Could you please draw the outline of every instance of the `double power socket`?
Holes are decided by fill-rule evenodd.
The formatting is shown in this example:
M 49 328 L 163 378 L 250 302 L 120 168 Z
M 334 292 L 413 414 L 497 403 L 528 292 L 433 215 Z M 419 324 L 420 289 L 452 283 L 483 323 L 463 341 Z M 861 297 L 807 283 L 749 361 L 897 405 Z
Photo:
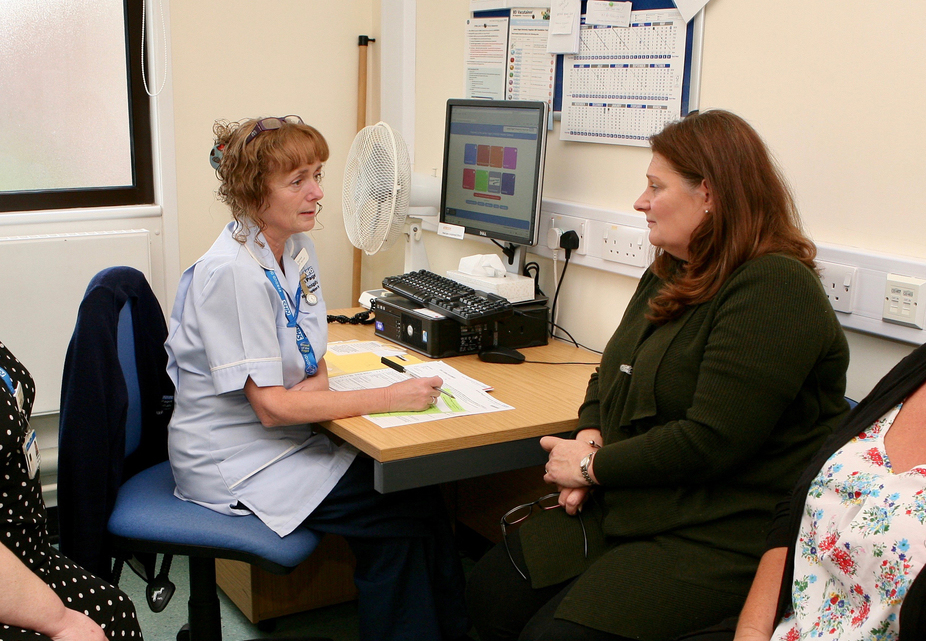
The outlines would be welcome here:
M 882 273 L 867 271 L 863 274 L 858 266 L 817 259 L 823 285 L 833 309 L 843 315 L 861 315 L 877 318 L 885 322 L 920 329 L 926 328 L 926 280 L 892 272 Z M 560 248 L 557 239 L 567 231 L 575 231 L 579 238 L 579 246 L 573 253 L 635 268 L 646 268 L 653 258 L 653 249 L 648 240 L 648 228 L 641 226 L 646 223 L 641 220 L 639 226 L 576 217 L 550 212 L 547 231 L 548 246 L 552 251 Z
M 881 320 L 919 329 L 926 327 L 926 279 L 917 278 L 889 272 L 883 276 L 884 287 L 882 291 L 873 290 L 872 286 L 862 289 L 859 270 L 856 266 L 817 260 L 824 288 L 834 310 L 846 314 L 851 314 L 865 307 L 880 308 Z M 879 300 L 866 300 L 875 296 L 879 296 Z M 871 283 L 875 282 L 875 278 L 870 278 Z
M 653 258 L 652 247 L 648 240 L 649 230 L 645 227 L 638 227 L 554 214 L 550 216 L 549 230 L 575 231 L 579 238 L 579 246 L 574 252 L 634 267 L 647 267 Z M 560 234 L 548 233 L 548 247 L 554 250 L 558 248 L 552 239 L 557 238 Z

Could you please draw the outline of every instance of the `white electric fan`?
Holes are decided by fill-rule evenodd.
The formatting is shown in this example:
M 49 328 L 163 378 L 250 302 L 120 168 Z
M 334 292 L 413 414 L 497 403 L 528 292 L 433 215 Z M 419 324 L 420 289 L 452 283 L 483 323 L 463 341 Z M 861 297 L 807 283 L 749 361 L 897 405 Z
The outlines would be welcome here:
M 421 234 L 421 216 L 437 216 L 437 205 L 439 201 L 439 180 L 412 175 L 407 147 L 400 134 L 383 121 L 361 129 L 356 136 L 348 154 L 344 177 L 342 200 L 344 224 L 350 242 L 369 255 L 390 248 L 405 232 L 406 238 L 405 272 L 429 268 Z M 409 216 L 410 205 L 427 205 L 427 208 L 414 208 L 413 217 Z

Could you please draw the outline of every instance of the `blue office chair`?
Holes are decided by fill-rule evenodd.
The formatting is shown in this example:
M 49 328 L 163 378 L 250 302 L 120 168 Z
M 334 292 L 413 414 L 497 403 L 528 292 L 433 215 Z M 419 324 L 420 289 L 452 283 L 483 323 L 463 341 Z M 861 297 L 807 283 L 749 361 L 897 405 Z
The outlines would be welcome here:
M 165 555 L 160 574 L 155 577 L 153 563 L 145 564 L 149 582 L 147 595 L 153 610 L 162 609 L 174 588 L 166 575 L 170 564 L 169 555 L 188 555 L 190 562 L 189 624 L 178 634 L 178 640 L 215 641 L 222 639 L 219 602 L 216 591 L 215 559 L 222 558 L 252 563 L 272 573 L 287 574 L 307 558 L 319 543 L 321 535 L 301 527 L 282 539 L 255 516 L 227 516 L 174 497 L 175 484 L 166 454 L 166 427 L 172 407 L 172 388 L 163 375 L 167 364 L 162 342 L 167 335 L 163 315 L 143 274 L 129 267 L 115 267 L 100 272 L 91 282 L 79 311 L 77 326 L 69 346 L 62 389 L 61 428 L 59 451 L 59 499 L 62 551 L 74 548 L 77 563 L 107 561 L 101 574 L 117 580 L 121 565 L 118 559 L 114 577 L 109 571 L 109 557 Z M 105 509 L 105 531 L 93 550 L 75 544 L 85 523 L 97 521 L 101 503 L 106 503 L 111 493 L 112 502 Z M 115 487 L 106 497 L 87 495 L 79 486 L 89 487 L 91 494 Z M 94 385 L 109 385 L 96 400 Z M 100 419 L 117 425 L 98 426 Z M 106 456 L 120 459 L 100 464 Z M 100 475 L 108 477 L 100 482 L 93 480 Z

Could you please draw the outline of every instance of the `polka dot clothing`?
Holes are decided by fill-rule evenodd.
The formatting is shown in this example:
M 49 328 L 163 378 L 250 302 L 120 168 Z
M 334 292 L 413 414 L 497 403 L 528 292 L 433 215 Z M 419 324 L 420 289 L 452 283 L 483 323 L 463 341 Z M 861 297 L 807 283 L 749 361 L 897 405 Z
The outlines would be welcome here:
M 98 623 L 110 639 L 142 639 L 136 618 L 134 606 L 124 593 L 86 571 L 56 551 L 47 541 L 45 506 L 41 494 L 40 475 L 29 479 L 23 448 L 35 395 L 34 382 L 25 367 L 0 342 L 0 365 L 9 375 L 14 385 L 21 384 L 24 400 L 22 411 L 18 408 L 16 400 L 5 384 L 0 383 L 0 541 L 17 556 L 27 567 L 44 580 L 69 608 L 82 612 Z M 38 640 L 47 639 L 44 635 L 0 624 L 0 641 Z

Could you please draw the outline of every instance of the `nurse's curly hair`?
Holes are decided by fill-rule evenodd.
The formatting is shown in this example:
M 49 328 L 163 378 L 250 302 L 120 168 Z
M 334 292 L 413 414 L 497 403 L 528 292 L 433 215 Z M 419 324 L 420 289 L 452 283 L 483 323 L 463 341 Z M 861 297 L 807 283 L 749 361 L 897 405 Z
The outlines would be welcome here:
M 269 182 L 275 176 L 289 172 L 303 165 L 328 161 L 330 148 L 321 133 L 310 125 L 285 122 L 280 128 L 262 131 L 248 142 L 248 137 L 261 119 L 255 118 L 239 122 L 217 121 L 214 126 L 215 143 L 222 152 L 216 174 L 220 181 L 216 194 L 219 200 L 229 206 L 232 216 L 240 226 L 235 238 L 243 244 L 249 224 L 256 224 L 262 231 L 266 225 L 260 216 L 269 193 Z

